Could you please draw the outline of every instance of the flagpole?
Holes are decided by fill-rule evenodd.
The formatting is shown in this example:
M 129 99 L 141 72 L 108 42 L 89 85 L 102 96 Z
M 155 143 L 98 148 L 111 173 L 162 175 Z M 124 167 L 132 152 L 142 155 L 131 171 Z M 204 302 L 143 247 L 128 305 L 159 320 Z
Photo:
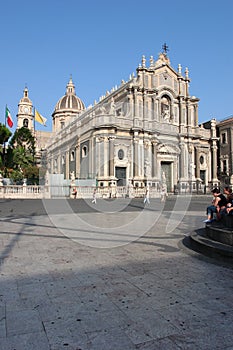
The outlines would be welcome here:
M 34 118 L 33 123 L 34 121 L 34 139 L 36 143 L 36 137 L 35 122 L 35 105 L 34 107 Z M 33 163 L 35 166 L 35 145 L 34 143 L 33 156 Z
M 6 149 L 5 140 L 4 138 L 3 149 L 3 164 L 4 174 L 4 178 L 6 176 L 5 161 L 5 151 Z M 5 112 L 5 128 L 6 126 L 6 117 L 7 105 L 6 103 Z
M 35 106 L 34 108 L 34 136 L 35 134 Z
M 6 113 L 7 109 L 7 105 L 6 103 L 5 112 L 5 127 L 6 125 Z

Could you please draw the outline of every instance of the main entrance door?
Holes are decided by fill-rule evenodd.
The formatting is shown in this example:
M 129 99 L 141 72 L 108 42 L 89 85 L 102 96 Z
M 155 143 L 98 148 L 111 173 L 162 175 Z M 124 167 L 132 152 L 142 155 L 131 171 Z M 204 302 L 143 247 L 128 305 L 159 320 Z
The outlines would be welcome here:
M 172 163 L 170 162 L 161 162 L 161 179 L 162 177 L 163 172 L 164 172 L 166 179 L 167 191 L 170 192 L 171 192 L 172 188 L 171 189 L 172 185 L 172 177 L 171 179 L 172 173 Z
M 117 181 L 117 186 L 126 186 L 126 167 L 116 167 L 115 170 L 115 175 L 118 180 Z

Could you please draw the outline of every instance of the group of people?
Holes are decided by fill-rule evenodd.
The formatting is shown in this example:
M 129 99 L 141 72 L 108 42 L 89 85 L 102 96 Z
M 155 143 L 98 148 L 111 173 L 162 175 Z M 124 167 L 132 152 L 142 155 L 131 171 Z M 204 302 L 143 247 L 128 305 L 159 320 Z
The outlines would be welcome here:
M 161 202 L 165 202 L 167 195 L 168 197 L 167 190 L 166 186 L 162 186 L 161 190 L 160 195 Z M 144 204 L 148 204 L 149 206 L 150 202 L 150 198 L 149 189 L 147 186 L 144 198 Z
M 219 188 L 215 188 L 212 190 L 213 198 L 212 203 L 211 205 L 207 207 L 207 219 L 203 221 L 206 223 L 210 223 L 214 220 L 220 221 L 219 220 L 225 215 L 232 215 L 233 213 L 233 195 L 232 190 L 229 186 L 225 186 L 222 194 Z
M 144 204 L 150 204 L 150 196 L 149 189 L 147 186 L 144 198 Z M 167 196 L 167 192 L 165 187 L 162 187 L 161 192 L 161 202 L 163 202 L 165 201 Z M 92 199 L 92 203 L 95 204 L 96 204 L 97 201 L 96 200 L 97 193 L 96 189 L 94 189 Z M 72 194 L 74 199 L 78 198 L 77 197 L 77 189 L 75 186 L 72 190 Z

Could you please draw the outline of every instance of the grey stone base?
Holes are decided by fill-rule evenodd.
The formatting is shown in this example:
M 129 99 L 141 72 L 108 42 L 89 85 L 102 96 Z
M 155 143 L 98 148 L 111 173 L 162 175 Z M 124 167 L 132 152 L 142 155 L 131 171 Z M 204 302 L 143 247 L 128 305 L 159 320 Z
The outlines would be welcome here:
M 208 225 L 207 227 L 206 225 L 206 233 L 208 237 L 215 241 L 228 245 L 233 247 L 233 233 L 232 229 L 227 228 L 223 226 L 224 227 L 220 227 L 212 225 Z
M 218 232 L 217 230 L 212 230 L 208 226 L 208 229 L 203 228 L 192 232 L 189 236 L 189 240 L 190 248 L 202 254 L 212 257 L 216 258 L 221 257 L 227 258 L 229 260 L 233 263 L 233 246 L 229 245 L 218 240 L 212 238 L 211 235 L 218 238 L 220 238 L 216 235 L 219 234 L 219 236 L 224 237 L 227 233 L 223 233 L 219 228 Z M 207 233 L 208 230 L 208 235 Z

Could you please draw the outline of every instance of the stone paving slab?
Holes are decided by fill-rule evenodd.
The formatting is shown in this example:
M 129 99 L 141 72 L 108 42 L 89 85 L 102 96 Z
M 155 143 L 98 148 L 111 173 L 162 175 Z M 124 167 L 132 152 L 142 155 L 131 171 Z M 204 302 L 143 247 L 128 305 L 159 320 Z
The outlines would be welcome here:
M 145 234 L 129 242 L 132 231 L 123 233 L 121 239 L 125 236 L 127 244 L 116 245 L 110 248 L 101 248 L 90 246 L 88 242 L 93 243 L 93 238 L 85 240 L 85 231 L 80 231 L 82 236 L 82 244 L 66 236 L 63 231 L 56 227 L 47 215 L 36 215 L 36 209 L 32 217 L 20 215 L 0 217 L 0 350 L 59 350 L 64 349 L 81 350 L 128 350 L 135 349 L 144 350 L 169 349 L 228 350 L 233 349 L 233 334 L 232 330 L 233 318 L 233 267 L 224 265 L 214 260 L 208 259 L 188 250 L 180 244 L 185 233 L 201 226 L 205 213 L 206 201 L 202 205 L 198 197 L 191 205 L 178 225 L 171 233 L 166 232 L 167 221 L 171 213 L 165 210 L 156 222 Z M 125 210 L 120 214 L 116 213 L 114 227 L 129 219 L 135 218 L 135 212 Z M 91 222 L 101 223 L 101 213 L 90 211 Z M 83 221 L 88 219 L 88 211 L 78 213 Z M 147 216 L 150 220 L 154 214 L 154 210 L 152 206 Z M 101 238 L 101 229 L 98 225 L 97 238 Z M 110 238 L 114 241 L 117 232 L 113 232 Z M 178 218 L 181 212 L 176 212 Z M 18 210 L 15 204 L 14 211 Z M 113 213 L 110 221 L 114 219 Z

